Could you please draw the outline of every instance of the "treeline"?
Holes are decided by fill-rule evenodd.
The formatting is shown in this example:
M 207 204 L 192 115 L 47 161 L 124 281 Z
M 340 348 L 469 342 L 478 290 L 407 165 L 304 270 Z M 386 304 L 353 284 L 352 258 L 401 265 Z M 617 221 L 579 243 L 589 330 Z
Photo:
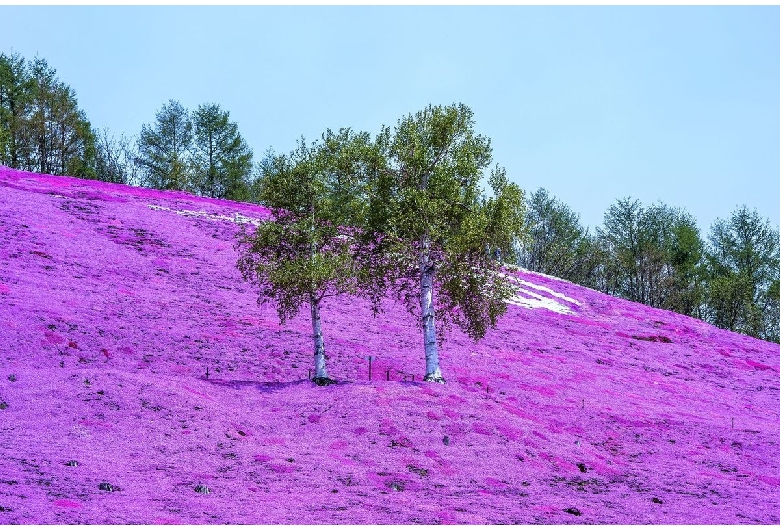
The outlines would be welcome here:
M 528 269 L 554 275 L 618 297 L 696 317 L 719 327 L 780 343 L 780 233 L 755 211 L 743 206 L 713 224 L 704 240 L 693 217 L 684 210 L 661 203 L 647 206 L 629 198 L 617 200 L 605 213 L 603 224 L 592 233 L 582 226 L 576 213 L 542 188 L 526 196 L 525 237 L 517 246 L 517 264 Z M 253 154 L 227 111 L 214 103 L 204 103 L 191 112 L 173 99 L 164 104 L 136 137 L 114 136 L 107 129 L 95 130 L 78 105 L 75 91 L 57 78 L 56 71 L 42 58 L 27 60 L 17 54 L 0 54 L 0 164 L 14 168 L 171 190 L 183 190 L 203 196 L 261 203 L 262 186 L 281 159 L 273 152 L 253 166 Z
M 528 196 L 526 222 L 529 237 L 521 246 L 518 264 L 528 269 L 560 277 L 614 296 L 699 318 L 720 327 L 774 342 L 780 342 L 780 232 L 755 211 L 743 206 L 732 212 L 728 218 L 715 220 L 705 241 L 701 235 L 694 218 L 686 210 L 661 203 L 647 206 L 629 198 L 617 200 L 605 213 L 603 225 L 591 233 L 580 224 L 578 215 L 565 204 L 541 188 Z
M 78 105 L 75 91 L 57 78 L 56 70 L 40 57 L 29 61 L 18 54 L 2 54 L 0 58 L 0 164 L 13 168 L 49 174 L 64 175 L 169 190 L 182 190 L 205 196 L 245 201 L 257 199 L 252 192 L 253 154 L 238 130 L 238 126 L 218 104 L 206 103 L 191 112 L 173 99 L 160 108 L 151 124 L 144 124 L 137 137 L 115 136 L 106 129 L 95 130 Z
M 44 59 L 38 58 L 28 61 L 16 54 L 10 55 L 0 54 L 0 164 L 19 169 L 43 173 L 64 174 L 87 178 L 96 178 L 96 139 L 91 126 L 84 113 L 78 108 L 75 91 L 57 79 L 56 72 Z

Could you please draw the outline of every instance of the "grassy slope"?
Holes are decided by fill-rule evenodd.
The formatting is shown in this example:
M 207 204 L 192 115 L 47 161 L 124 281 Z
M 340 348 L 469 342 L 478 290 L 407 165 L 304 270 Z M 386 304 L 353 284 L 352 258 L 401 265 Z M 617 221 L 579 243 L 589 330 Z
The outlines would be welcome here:
M 537 286 L 525 290 L 568 307 L 572 315 L 512 305 L 497 329 L 476 345 L 458 332 L 449 333 L 441 354 L 446 386 L 419 383 L 424 366 L 420 335 L 411 316 L 394 302 L 375 320 L 361 299 L 329 299 L 322 316 L 331 375 L 342 383 L 321 389 L 306 380 L 311 358 L 308 312 L 280 327 L 273 307 L 259 307 L 252 289 L 237 274 L 232 243 L 236 213 L 259 220 L 267 214 L 261 207 L 0 168 L 0 401 L 8 406 L 0 411 L 0 523 L 728 523 L 780 523 L 778 445 L 780 346 L 719 330 L 697 320 L 619 300 L 555 279 L 520 271 L 518 277 Z M 367 381 L 367 355 L 375 355 L 374 380 Z M 567 302 L 539 288 L 549 288 L 580 303 Z M 102 481 L 118 487 L 120 491 L 100 491 Z M 196 493 L 197 485 L 208 486 L 210 494 Z

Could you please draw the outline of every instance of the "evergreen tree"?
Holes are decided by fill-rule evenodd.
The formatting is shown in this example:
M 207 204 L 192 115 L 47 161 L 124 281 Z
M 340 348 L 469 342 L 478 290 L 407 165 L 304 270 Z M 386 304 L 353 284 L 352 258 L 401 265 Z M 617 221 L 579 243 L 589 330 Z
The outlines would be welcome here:
M 155 126 L 143 125 L 138 141 L 138 152 L 136 163 L 141 167 L 143 184 L 148 187 L 167 190 L 183 190 L 189 188 L 189 159 L 192 142 L 192 123 L 188 112 L 178 101 L 170 100 L 157 112 Z
M 0 53 L 0 162 L 11 167 L 37 172 L 91 178 L 96 178 L 95 166 L 96 160 L 95 136 L 85 115 L 78 107 L 75 91 L 57 79 L 56 72 L 44 59 L 36 58 L 29 63 L 16 54 L 9 56 Z
M 496 166 L 489 179 L 494 196 L 487 199 L 478 185 L 493 158 L 489 139 L 474 133 L 473 113 L 467 106 L 459 104 L 448 106 L 432 106 L 399 120 L 392 135 L 386 127 L 377 142 L 386 155 L 387 166 L 380 171 L 370 172 L 370 208 L 366 225 L 361 232 L 371 242 L 374 292 L 395 288 L 406 302 L 408 309 L 419 318 L 422 326 L 426 366 L 425 381 L 444 382 L 439 364 L 437 322 L 443 325 L 454 323 L 475 339 L 481 338 L 506 310 L 506 301 L 514 292 L 497 256 L 511 261 L 523 228 L 523 195 L 519 187 L 508 182 L 504 171 Z
M 220 106 L 216 104 L 200 105 L 193 115 L 194 144 L 193 155 L 194 167 L 193 182 L 195 190 L 203 196 L 245 201 L 250 199 L 250 193 L 248 180 L 252 167 L 252 152 L 240 134 L 236 123 L 229 121 L 229 112 L 221 110 Z

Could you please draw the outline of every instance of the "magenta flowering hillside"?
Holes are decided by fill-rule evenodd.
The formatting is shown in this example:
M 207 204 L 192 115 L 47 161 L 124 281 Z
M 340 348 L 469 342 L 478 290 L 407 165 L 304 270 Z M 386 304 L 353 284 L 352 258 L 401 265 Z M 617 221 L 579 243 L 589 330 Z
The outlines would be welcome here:
M 312 357 L 308 311 L 281 327 L 274 307 L 258 307 L 255 294 L 237 272 L 233 238 L 242 223 L 257 222 L 269 214 L 263 207 L 0 168 L 0 524 L 21 523 L 620 523 L 780 523 L 780 346 L 718 329 L 697 320 L 623 301 L 553 278 L 517 271 L 518 293 L 499 327 L 478 344 L 451 330 L 440 352 L 446 385 L 420 383 L 424 368 L 420 332 L 402 306 L 388 301 L 385 313 L 374 319 L 366 302 L 348 297 L 327 300 L 322 313 L 329 372 L 340 384 L 319 388 L 307 380 Z M 369 382 L 367 356 L 375 356 Z

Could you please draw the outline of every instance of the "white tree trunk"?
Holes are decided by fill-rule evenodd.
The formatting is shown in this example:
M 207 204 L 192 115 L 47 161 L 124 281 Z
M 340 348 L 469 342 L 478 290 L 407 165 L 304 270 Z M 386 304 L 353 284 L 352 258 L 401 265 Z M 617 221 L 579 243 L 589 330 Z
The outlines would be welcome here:
M 320 300 L 317 299 L 314 294 L 310 294 L 310 300 L 313 334 L 315 370 L 315 379 L 328 379 L 328 375 L 326 369 L 326 363 L 324 342 L 321 329 L 320 308 Z
M 430 245 L 429 239 L 426 234 L 421 240 L 421 247 L 419 260 L 421 284 L 420 299 L 426 366 L 426 374 L 424 380 L 433 382 L 444 383 L 439 364 L 435 319 L 435 311 L 433 301 L 433 287 L 434 271 L 430 261 L 429 249 Z

